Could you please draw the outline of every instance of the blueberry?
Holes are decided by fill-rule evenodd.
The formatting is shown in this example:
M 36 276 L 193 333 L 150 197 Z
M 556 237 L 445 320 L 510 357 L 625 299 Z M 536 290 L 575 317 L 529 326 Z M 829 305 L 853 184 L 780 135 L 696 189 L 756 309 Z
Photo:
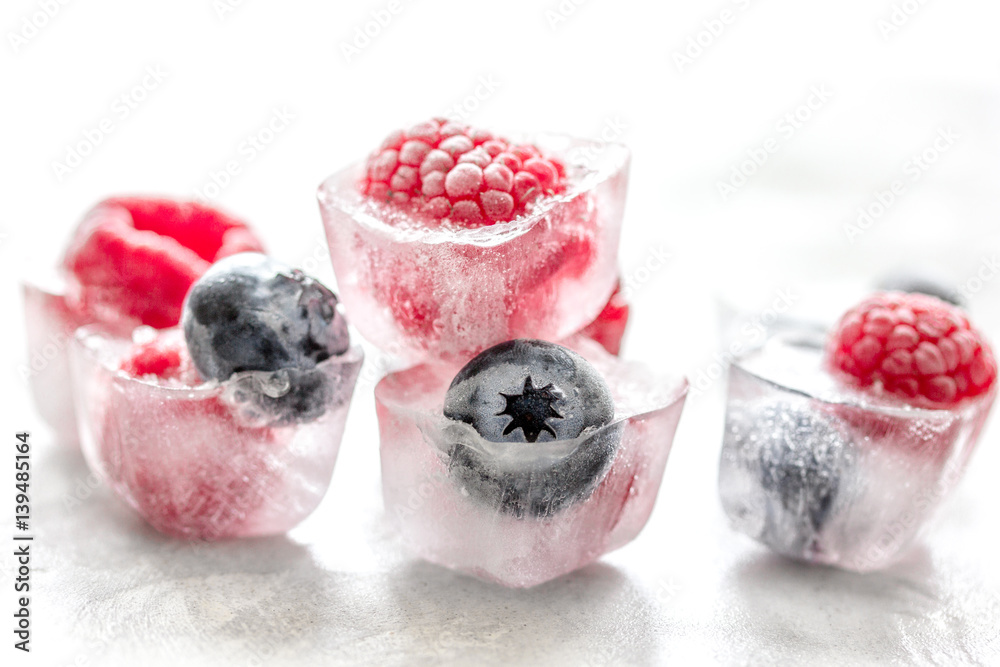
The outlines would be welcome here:
M 924 270 L 898 270 L 882 277 L 877 284 L 877 288 L 884 291 L 896 291 L 925 294 L 960 307 L 964 307 L 964 299 L 956 287 L 932 272 Z
M 727 418 L 724 457 L 736 455 L 756 479 L 761 493 L 760 504 L 752 502 L 745 506 L 759 508 L 758 538 L 781 553 L 801 555 L 817 548 L 821 540 L 821 533 L 838 514 L 839 508 L 846 504 L 853 483 L 856 455 L 851 441 L 831 419 L 796 402 L 781 400 L 770 400 L 754 404 L 748 410 L 731 413 Z M 748 499 L 738 499 L 735 504 L 741 505 Z
M 514 516 L 546 516 L 590 495 L 611 465 L 621 439 L 621 427 L 608 427 L 614 416 L 614 404 L 607 384 L 593 366 L 578 354 L 559 345 L 543 341 L 522 339 L 504 342 L 477 355 L 455 376 L 445 396 L 444 413 L 447 418 L 469 424 L 482 439 L 502 447 L 479 447 L 465 443 L 452 444 L 449 453 L 449 470 L 453 477 L 477 500 Z M 552 458 L 539 456 L 545 442 L 574 440 L 587 433 L 594 433 L 571 452 Z
M 318 281 L 273 259 L 257 253 L 240 253 L 217 262 L 193 285 L 184 302 L 182 325 L 189 350 L 197 370 L 206 379 L 227 380 L 235 373 L 247 371 L 288 371 L 261 389 L 253 390 L 246 381 L 240 389 L 260 408 L 272 413 L 277 424 L 311 420 L 323 413 L 331 391 L 317 365 L 328 358 L 344 353 L 350 345 L 346 322 L 337 309 L 338 297 Z

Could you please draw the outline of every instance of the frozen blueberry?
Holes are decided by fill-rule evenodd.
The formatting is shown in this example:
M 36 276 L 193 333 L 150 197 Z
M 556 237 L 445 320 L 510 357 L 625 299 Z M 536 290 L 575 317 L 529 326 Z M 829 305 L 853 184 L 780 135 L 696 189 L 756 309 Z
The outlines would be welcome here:
M 734 440 L 731 446 L 748 456 L 747 466 L 757 474 L 764 501 L 764 512 L 759 539 L 783 553 L 799 553 L 816 547 L 821 533 L 836 514 L 836 508 L 841 504 L 855 467 L 855 453 L 849 438 L 825 416 L 798 404 L 786 401 L 765 401 L 742 413 L 729 416 L 726 429 L 728 436 Z
M 921 270 L 899 270 L 884 276 L 877 284 L 877 288 L 884 291 L 896 291 L 926 294 L 958 306 L 964 306 L 964 299 L 956 287 L 932 272 Z
M 277 423 L 308 421 L 322 415 L 331 393 L 324 376 L 316 367 L 322 361 L 345 352 L 350 344 L 346 323 L 337 309 L 338 297 L 318 281 L 273 259 L 257 253 L 241 253 L 217 262 L 193 285 L 184 302 L 182 324 L 187 344 L 197 370 L 206 379 L 227 380 L 235 373 L 246 371 L 285 371 L 264 382 L 244 380 L 241 394 L 262 410 L 272 414 Z
M 489 447 L 467 442 L 452 444 L 448 469 L 469 494 L 488 505 L 517 516 L 546 516 L 590 495 L 611 465 L 621 438 L 621 427 L 607 427 L 614 417 L 614 406 L 608 386 L 593 366 L 578 354 L 559 345 L 543 341 L 522 339 L 504 342 L 477 355 L 456 375 L 445 396 L 444 413 L 447 418 L 469 424 Z M 588 435 L 574 448 L 559 452 L 558 444 Z

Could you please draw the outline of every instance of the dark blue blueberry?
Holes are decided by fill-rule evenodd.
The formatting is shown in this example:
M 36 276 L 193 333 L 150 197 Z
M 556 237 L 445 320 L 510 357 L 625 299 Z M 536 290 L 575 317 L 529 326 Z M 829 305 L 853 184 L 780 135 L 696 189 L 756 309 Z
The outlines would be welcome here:
M 882 277 L 877 284 L 877 288 L 884 291 L 898 291 L 912 293 L 919 293 L 935 297 L 941 300 L 964 308 L 964 299 L 956 287 L 932 272 L 920 270 L 898 270 Z
M 762 503 L 750 502 L 746 507 L 760 507 L 759 539 L 782 553 L 799 555 L 821 547 L 821 534 L 852 494 L 856 481 L 854 448 L 848 436 L 829 418 L 796 402 L 781 400 L 771 400 L 754 404 L 745 411 L 734 411 L 727 416 L 726 441 L 723 452 L 723 467 L 735 464 L 726 457 L 740 459 L 759 485 Z M 738 499 L 735 505 L 741 505 L 747 499 Z
M 280 392 L 250 392 L 254 401 L 273 412 L 278 422 L 308 421 L 323 413 L 330 391 L 321 372 L 312 370 L 322 361 L 345 352 L 350 344 L 346 322 L 337 309 L 338 297 L 318 281 L 273 259 L 257 253 L 240 253 L 217 262 L 193 285 L 184 302 L 182 324 L 187 344 L 196 368 L 204 378 L 225 381 L 238 372 L 289 370 L 287 386 Z
M 484 440 L 508 446 L 480 448 L 464 443 L 453 444 L 450 450 L 449 471 L 470 495 L 492 507 L 517 516 L 546 516 L 590 495 L 610 467 L 621 439 L 621 427 L 606 427 L 614 418 L 614 405 L 607 384 L 593 366 L 577 353 L 555 344 L 536 340 L 513 340 L 492 347 L 471 360 L 454 378 L 445 397 L 444 413 L 447 418 L 469 424 Z M 544 443 L 576 439 L 586 433 L 594 433 L 574 450 L 553 459 L 537 456 Z

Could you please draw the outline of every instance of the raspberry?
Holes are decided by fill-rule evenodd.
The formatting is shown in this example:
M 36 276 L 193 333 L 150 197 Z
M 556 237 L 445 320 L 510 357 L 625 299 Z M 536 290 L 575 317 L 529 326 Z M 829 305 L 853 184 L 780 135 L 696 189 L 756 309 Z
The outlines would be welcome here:
M 620 280 L 603 310 L 592 323 L 586 326 L 581 333 L 602 345 L 610 354 L 619 355 L 621 344 L 629 318 L 630 308 L 621 292 Z
M 427 222 L 446 220 L 464 227 L 475 227 L 509 221 L 525 213 L 536 198 L 563 192 L 566 187 L 565 167 L 559 160 L 542 154 L 536 147 L 512 144 L 487 132 L 449 121 L 436 119 L 390 135 L 367 161 L 365 174 L 360 185 L 362 192 L 370 198 L 403 207 L 413 215 Z
M 120 363 L 119 369 L 136 378 L 154 377 L 163 380 L 172 380 L 191 385 L 200 381 L 182 336 L 177 331 L 161 332 L 153 339 L 143 343 L 136 344 Z
M 98 204 L 87 216 L 78 228 L 62 263 L 79 285 L 79 298 L 84 306 L 108 309 L 156 328 L 167 328 L 179 323 L 183 299 L 191 285 L 214 261 L 239 252 L 262 250 L 261 243 L 243 222 L 199 203 L 135 197 L 110 198 Z
M 874 294 L 844 315 L 830 337 L 827 354 L 832 368 L 850 383 L 900 398 L 916 406 L 935 409 L 950 408 L 964 400 L 985 394 L 995 385 L 997 366 L 991 349 L 978 331 L 972 328 L 961 310 L 936 298 L 916 293 L 884 292 Z

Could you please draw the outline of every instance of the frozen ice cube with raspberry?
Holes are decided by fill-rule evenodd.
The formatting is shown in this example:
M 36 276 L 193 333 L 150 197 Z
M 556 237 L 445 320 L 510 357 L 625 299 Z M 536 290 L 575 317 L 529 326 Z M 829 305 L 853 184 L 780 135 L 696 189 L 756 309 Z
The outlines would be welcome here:
M 317 281 L 262 255 L 246 252 L 218 262 L 194 284 L 185 303 L 184 327 L 157 331 L 147 327 L 136 328 L 131 341 L 110 329 L 90 326 L 78 330 L 73 354 L 75 390 L 79 404 L 84 453 L 90 465 L 157 530 L 180 537 L 207 539 L 281 533 L 295 526 L 315 509 L 328 487 L 343 431 L 352 392 L 362 361 L 361 348 L 351 348 L 336 296 Z
M 683 379 L 658 376 L 641 367 L 616 360 L 593 341 L 579 335 L 561 345 L 537 340 L 517 339 L 487 349 L 460 368 L 429 364 L 386 376 L 376 388 L 385 507 L 410 549 L 430 561 L 512 587 L 533 586 L 578 568 L 631 541 L 641 531 L 652 509 L 683 405 L 687 385 Z
M 623 147 L 546 134 L 517 142 L 458 123 L 436 119 L 390 135 L 368 159 L 333 175 L 320 188 L 319 199 L 333 264 L 346 308 L 362 334 L 381 348 L 411 360 L 463 360 L 496 343 L 523 336 L 558 340 L 585 327 L 597 317 L 615 287 L 618 242 L 627 180 L 628 152 Z
M 127 332 L 140 323 L 162 329 L 179 323 L 183 298 L 192 284 L 214 261 L 239 252 L 261 250 L 261 243 L 244 222 L 205 204 L 150 197 L 114 197 L 100 202 L 88 213 L 73 234 L 59 268 L 59 277 L 50 284 L 25 281 L 24 288 L 32 390 L 41 415 L 55 428 L 61 440 L 76 442 L 76 430 L 70 387 L 67 351 L 74 329 L 87 323 L 100 323 Z
M 719 477 L 721 499 L 733 526 L 785 555 L 860 571 L 874 570 L 890 563 L 911 543 L 935 508 L 957 484 L 975 446 L 996 394 L 996 363 L 989 345 L 957 306 L 921 293 L 876 293 L 847 312 L 824 340 L 812 333 L 782 335 L 733 363 L 730 373 L 727 419 Z

